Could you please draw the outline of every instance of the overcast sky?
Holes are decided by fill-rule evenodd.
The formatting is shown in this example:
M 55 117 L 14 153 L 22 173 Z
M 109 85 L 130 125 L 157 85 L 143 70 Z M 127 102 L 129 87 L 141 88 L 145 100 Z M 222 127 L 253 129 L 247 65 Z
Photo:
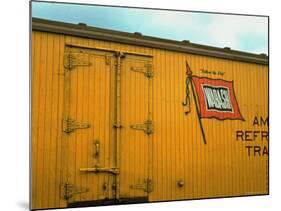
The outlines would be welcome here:
M 32 16 L 47 19 L 62 21 L 76 24 L 80 22 L 86 23 L 87 25 L 129 32 L 140 32 L 144 35 L 166 38 L 176 40 L 190 40 L 190 42 L 219 47 L 231 47 L 232 49 L 255 53 L 264 53 L 268 54 L 268 20 L 266 17 L 249 16 L 201 13 L 197 12 L 189 12 L 157 10 L 139 9 L 90 5 L 65 4 L 59 3 L 32 2 Z

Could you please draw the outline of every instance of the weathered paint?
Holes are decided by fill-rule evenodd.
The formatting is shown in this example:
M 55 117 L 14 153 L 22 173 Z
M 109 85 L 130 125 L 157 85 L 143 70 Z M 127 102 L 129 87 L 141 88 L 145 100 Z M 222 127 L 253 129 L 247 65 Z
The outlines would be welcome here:
M 236 131 L 268 131 L 268 125 L 258 125 L 255 118 L 268 118 L 268 66 L 264 65 L 230 60 L 137 46 L 37 31 L 32 31 L 32 209 L 66 207 L 67 201 L 60 196 L 61 185 L 67 181 L 80 187 L 91 188 L 88 192 L 74 195 L 68 202 L 88 201 L 115 197 L 112 185 L 116 183 L 116 177 L 109 173 L 90 173 L 80 172 L 79 168 L 88 168 L 100 163 L 100 167 L 114 167 L 120 158 L 119 194 L 121 198 L 148 197 L 148 201 L 159 201 L 249 195 L 268 194 L 268 155 L 260 156 L 252 150 L 249 157 L 246 146 L 258 145 L 268 147 L 268 141 L 257 136 L 256 141 L 246 141 L 236 140 Z M 194 96 L 191 96 L 191 111 L 188 115 L 184 114 L 186 108 L 182 104 L 185 98 L 185 61 L 188 61 L 194 75 L 233 81 L 236 98 L 242 115 L 245 121 L 231 120 L 201 119 L 207 140 L 206 146 L 203 141 L 194 102 Z M 116 154 L 116 131 L 114 127 L 116 116 L 116 60 L 115 52 L 121 51 L 125 53 L 125 57 L 121 59 L 121 89 L 120 94 L 121 106 L 120 111 L 122 128 L 120 130 L 119 158 Z M 76 67 L 70 70 L 69 92 L 66 87 L 64 60 L 68 51 L 81 53 L 92 65 L 83 67 Z M 68 135 L 62 131 L 62 121 L 66 114 L 80 122 L 90 122 L 91 127 L 87 129 L 78 129 Z M 154 130 L 153 134 L 147 135 L 141 130 L 130 129 L 130 125 L 144 122 L 151 114 Z M 151 79 L 146 77 L 142 73 L 131 71 L 131 66 L 140 67 L 152 63 L 154 75 Z M 153 182 L 153 191 L 149 193 L 130 187 L 143 184 L 145 178 L 151 178 Z M 99 162 L 95 155 L 95 140 L 100 140 L 100 155 Z M 223 75 L 204 73 L 203 69 L 212 72 L 223 72 Z M 184 182 L 183 188 L 178 186 L 179 180 Z M 135 52 L 143 55 L 126 54 L 126 52 Z M 82 47 L 67 47 L 66 43 Z M 97 50 L 98 48 L 113 50 L 111 51 Z M 244 132 L 250 136 L 254 133 Z M 69 99 L 69 107 L 67 103 L 67 95 Z

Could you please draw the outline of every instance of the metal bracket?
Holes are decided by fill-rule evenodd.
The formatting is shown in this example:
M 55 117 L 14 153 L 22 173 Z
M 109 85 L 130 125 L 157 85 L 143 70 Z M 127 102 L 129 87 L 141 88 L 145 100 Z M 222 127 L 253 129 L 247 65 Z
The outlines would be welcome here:
M 83 59 L 84 55 L 80 53 L 81 54 L 76 53 L 76 54 L 69 52 L 71 53 L 66 54 L 64 58 L 64 67 L 69 70 L 73 69 L 74 67 L 81 66 L 89 66 L 92 64 L 87 60 L 84 57 Z
M 80 171 L 83 172 L 87 172 L 102 173 L 108 173 L 115 174 L 119 174 L 119 170 L 118 168 L 102 167 L 94 167 L 90 168 L 80 168 Z
M 121 123 L 117 123 L 112 125 L 114 126 L 112 127 L 117 128 L 123 128 L 123 125 Z
M 70 133 L 77 129 L 85 129 L 90 127 L 90 124 L 88 123 L 83 123 L 77 122 L 74 120 L 70 118 L 65 118 L 63 121 L 63 132 L 68 133 Z
M 74 185 L 67 182 L 68 183 L 61 184 L 61 189 L 60 194 L 61 192 L 61 198 L 65 199 L 66 200 L 67 200 L 73 197 L 73 195 L 78 194 L 84 193 L 89 191 L 89 188 L 79 188 Z
M 145 64 L 144 67 L 131 67 L 131 71 L 143 73 L 146 77 L 150 78 L 154 76 L 154 73 L 152 69 L 152 64 Z
M 152 179 L 148 178 L 146 178 L 145 180 L 144 178 L 144 183 L 142 184 L 140 184 L 130 185 L 131 190 L 132 189 L 143 189 L 145 193 L 146 192 L 149 193 L 153 191 L 153 184 Z
M 109 55 L 105 55 L 105 61 L 106 65 L 109 65 L 110 63 L 110 56 Z
M 139 123 L 129 126 L 133 129 L 139 130 L 143 130 L 147 135 L 149 135 L 153 133 L 153 124 L 152 120 L 149 119 L 147 120 L 143 123 Z

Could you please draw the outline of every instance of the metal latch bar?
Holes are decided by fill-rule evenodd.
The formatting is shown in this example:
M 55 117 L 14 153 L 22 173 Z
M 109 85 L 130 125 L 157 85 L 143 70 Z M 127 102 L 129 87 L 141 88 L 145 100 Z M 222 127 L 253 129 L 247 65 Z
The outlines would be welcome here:
M 87 172 L 102 173 L 106 173 L 119 174 L 119 170 L 118 168 L 102 167 L 93 167 L 91 168 L 80 168 L 80 171 L 83 172 Z

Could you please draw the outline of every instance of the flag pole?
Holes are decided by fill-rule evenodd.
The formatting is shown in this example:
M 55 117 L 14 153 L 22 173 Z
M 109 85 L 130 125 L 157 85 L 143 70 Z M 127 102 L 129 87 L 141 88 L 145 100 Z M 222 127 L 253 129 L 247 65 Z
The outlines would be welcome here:
M 207 144 L 205 135 L 200 115 L 198 104 L 196 97 L 193 83 L 192 78 L 192 72 L 189 65 L 187 61 L 186 62 L 186 73 L 188 78 L 189 78 L 191 85 L 192 93 L 194 98 L 195 104 L 197 115 L 198 118 L 201 131 L 204 143 L 205 144 Z

